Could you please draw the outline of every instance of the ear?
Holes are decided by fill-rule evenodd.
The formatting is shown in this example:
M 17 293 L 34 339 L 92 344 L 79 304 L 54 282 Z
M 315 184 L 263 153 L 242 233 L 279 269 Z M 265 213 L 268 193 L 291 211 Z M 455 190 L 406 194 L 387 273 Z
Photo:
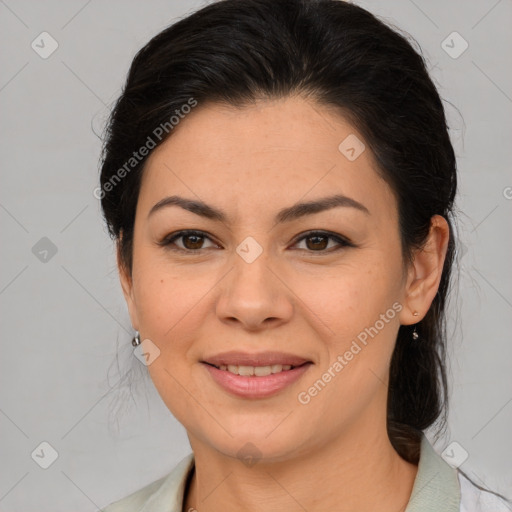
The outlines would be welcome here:
M 423 248 L 417 250 L 413 256 L 413 260 L 408 270 L 405 304 L 400 316 L 400 323 L 405 326 L 419 322 L 426 314 L 437 293 L 442 274 L 450 233 L 448 224 L 445 218 L 439 215 L 432 216 L 428 238 Z M 418 312 L 417 317 L 412 314 Z
M 121 239 L 116 243 L 117 263 L 120 281 L 122 289 L 128 309 L 132 325 L 135 330 L 139 331 L 138 325 L 137 310 L 134 297 L 132 276 L 121 255 Z

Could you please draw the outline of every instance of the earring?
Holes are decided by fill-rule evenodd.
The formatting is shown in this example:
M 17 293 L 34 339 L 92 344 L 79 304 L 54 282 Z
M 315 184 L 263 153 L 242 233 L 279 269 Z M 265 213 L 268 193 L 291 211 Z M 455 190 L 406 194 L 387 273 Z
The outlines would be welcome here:
M 415 340 L 417 340 L 419 338 L 419 334 L 417 332 L 416 326 L 415 324 L 414 329 L 412 335 L 412 339 Z M 414 311 L 413 314 L 413 316 L 417 316 L 420 314 L 416 311 Z
M 135 348 L 136 347 L 141 344 L 140 335 L 138 332 L 137 333 L 132 340 L 132 344 Z

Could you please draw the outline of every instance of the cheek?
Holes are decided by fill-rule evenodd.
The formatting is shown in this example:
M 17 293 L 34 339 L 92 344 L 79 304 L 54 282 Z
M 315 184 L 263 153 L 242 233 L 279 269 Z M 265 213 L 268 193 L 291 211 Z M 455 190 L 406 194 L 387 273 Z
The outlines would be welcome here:
M 148 367 L 148 371 L 155 387 L 164 402 L 176 418 L 185 426 L 200 420 L 200 412 L 190 407 L 190 396 L 200 397 L 203 392 L 192 377 L 191 370 L 196 362 L 193 357 L 193 348 L 197 343 L 199 330 L 212 306 L 207 303 L 207 292 L 215 285 L 215 279 L 186 279 L 177 272 L 171 276 L 168 269 L 148 265 L 147 271 L 141 271 L 138 276 L 137 289 L 137 306 L 139 314 L 141 337 L 148 338 L 158 347 L 159 354 Z
M 158 268 L 152 267 L 140 273 L 136 293 L 141 329 L 145 329 L 144 335 L 154 339 L 157 343 L 168 346 L 171 340 L 189 329 L 190 324 L 201 309 L 201 298 L 205 295 L 205 291 L 208 287 L 208 282 L 202 282 L 195 279 L 184 279 L 178 275 L 172 275 L 167 271 L 159 272 Z
M 186 272 L 182 267 L 169 263 L 164 250 L 154 247 L 140 235 L 139 243 L 135 244 L 133 273 L 134 279 L 134 291 L 138 316 L 144 336 L 152 339 L 161 345 L 167 333 L 169 336 L 180 324 L 179 320 L 189 312 L 197 300 L 197 280 L 188 280 Z
M 311 288 L 313 292 L 309 295 L 309 303 L 323 323 L 329 327 L 329 334 L 325 338 L 322 370 L 327 371 L 335 361 L 339 361 L 338 370 L 332 370 L 337 376 L 330 387 L 331 391 L 344 397 L 347 403 L 353 400 L 352 391 L 358 388 L 362 403 L 365 395 L 368 400 L 386 377 L 388 365 L 391 357 L 399 324 L 399 311 L 401 307 L 399 301 L 400 279 L 401 275 L 399 265 L 388 266 L 382 257 L 359 267 L 341 269 L 324 281 Z M 325 394 L 322 400 L 329 401 L 329 395 Z
M 307 277 L 303 274 L 297 277 L 295 287 L 297 294 L 325 325 L 325 330 L 332 335 L 346 340 L 349 335 L 353 335 L 376 321 L 381 313 L 385 313 L 398 298 L 400 288 L 399 283 L 400 275 L 396 268 L 392 268 L 383 264 L 382 259 L 355 266 L 342 266 L 325 273 Z
M 402 307 L 399 301 L 400 280 L 401 275 L 399 270 L 375 262 L 372 267 L 346 268 L 329 276 L 326 280 L 316 280 L 316 285 L 310 288 L 306 305 L 317 315 L 316 334 L 321 330 L 328 333 L 323 340 L 318 340 L 324 351 L 318 374 L 308 383 L 314 387 L 317 378 L 327 384 L 324 391 L 317 393 L 313 388 L 314 404 L 311 409 L 316 411 L 319 417 L 338 418 L 333 422 L 345 420 L 347 415 L 354 414 L 369 402 L 385 381 L 399 325 L 399 313 Z M 345 403 L 346 409 L 331 408 L 332 403 Z M 305 287 L 301 293 L 306 294 Z

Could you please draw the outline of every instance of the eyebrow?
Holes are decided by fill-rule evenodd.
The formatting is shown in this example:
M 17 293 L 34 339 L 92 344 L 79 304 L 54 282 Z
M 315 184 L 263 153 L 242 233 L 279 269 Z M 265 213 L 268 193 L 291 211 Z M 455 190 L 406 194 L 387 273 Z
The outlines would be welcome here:
M 339 194 L 335 195 L 297 204 L 280 210 L 275 217 L 275 223 L 282 223 L 291 221 L 309 215 L 332 209 L 336 207 L 348 207 L 356 209 L 368 215 L 370 214 L 369 210 L 362 204 L 352 198 Z M 170 206 L 178 206 L 199 216 L 209 219 L 222 222 L 227 224 L 227 215 L 223 212 L 199 200 L 193 200 L 174 195 L 164 198 L 156 203 L 151 209 L 148 215 L 148 218 L 156 212 Z

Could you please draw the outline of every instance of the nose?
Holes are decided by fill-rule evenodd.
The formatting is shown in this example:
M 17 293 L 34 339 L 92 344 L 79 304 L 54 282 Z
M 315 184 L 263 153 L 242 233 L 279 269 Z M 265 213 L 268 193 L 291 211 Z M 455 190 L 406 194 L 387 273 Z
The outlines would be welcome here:
M 274 328 L 286 323 L 292 318 L 294 309 L 292 298 L 292 293 L 271 263 L 264 251 L 257 259 L 249 263 L 237 254 L 234 255 L 234 267 L 223 280 L 216 306 L 216 314 L 221 321 L 233 325 L 238 325 L 247 331 L 258 331 L 270 328 Z

